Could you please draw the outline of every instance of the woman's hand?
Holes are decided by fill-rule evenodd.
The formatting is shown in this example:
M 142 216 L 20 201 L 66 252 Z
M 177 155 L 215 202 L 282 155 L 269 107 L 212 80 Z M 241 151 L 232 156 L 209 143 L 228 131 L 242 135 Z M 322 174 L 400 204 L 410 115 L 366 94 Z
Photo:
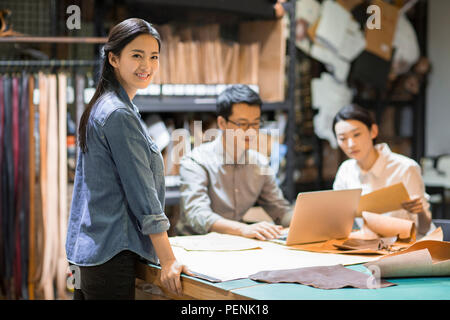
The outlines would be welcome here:
M 161 278 L 160 276 L 161 283 L 165 288 L 179 296 L 182 295 L 182 287 L 180 277 L 180 275 L 182 272 L 190 276 L 194 276 L 188 269 L 185 265 L 180 264 L 177 260 L 172 260 L 161 265 Z
M 176 259 L 173 253 L 168 237 L 167 233 L 166 231 L 154 234 L 150 234 L 150 239 L 155 249 L 160 262 L 161 268 L 161 274 L 160 279 L 162 286 L 166 288 L 172 292 L 178 295 L 182 295 L 182 289 L 180 277 L 181 272 L 183 272 L 190 276 L 194 275 L 189 271 L 187 267 L 179 263 Z
M 414 198 L 408 201 L 402 203 L 402 208 L 406 210 L 410 213 L 415 214 L 421 214 L 425 212 L 424 206 L 421 198 L 417 197 L 419 198 Z

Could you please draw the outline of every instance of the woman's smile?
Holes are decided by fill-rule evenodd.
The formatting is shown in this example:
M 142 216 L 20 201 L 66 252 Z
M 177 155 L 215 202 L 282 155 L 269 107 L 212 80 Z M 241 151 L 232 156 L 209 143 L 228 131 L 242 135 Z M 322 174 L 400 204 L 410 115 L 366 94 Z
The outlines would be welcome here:
M 135 73 L 135 75 L 140 79 L 138 80 L 142 80 L 144 81 L 148 79 L 149 79 L 150 75 L 150 73 Z

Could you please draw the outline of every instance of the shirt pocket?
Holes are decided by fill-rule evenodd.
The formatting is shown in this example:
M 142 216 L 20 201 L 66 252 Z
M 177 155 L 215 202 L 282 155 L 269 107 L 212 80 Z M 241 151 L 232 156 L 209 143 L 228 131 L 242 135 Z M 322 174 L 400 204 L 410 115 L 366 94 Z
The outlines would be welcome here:
M 163 158 L 161 153 L 157 145 L 153 142 L 149 136 L 147 136 L 147 141 L 150 149 L 151 167 L 152 170 L 154 175 L 158 177 L 161 180 L 165 179 L 164 178 L 164 169 Z

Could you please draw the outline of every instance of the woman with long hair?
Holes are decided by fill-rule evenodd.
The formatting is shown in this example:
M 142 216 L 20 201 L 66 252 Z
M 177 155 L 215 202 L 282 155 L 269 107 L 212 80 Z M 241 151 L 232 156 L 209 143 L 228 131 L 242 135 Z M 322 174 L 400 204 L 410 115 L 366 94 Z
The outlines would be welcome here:
M 405 156 L 392 152 L 386 143 L 374 144 L 379 132 L 379 128 L 368 110 L 353 104 L 342 108 L 336 115 L 333 122 L 333 130 L 339 146 L 349 159 L 343 162 L 339 168 L 333 185 L 334 189 L 343 189 L 362 188 L 363 194 L 394 184 L 402 182 L 410 195 L 411 200 L 402 204 L 402 209 L 387 213 L 391 216 L 411 220 L 415 222 L 419 235 L 423 235 L 430 231 L 431 219 L 430 205 L 427 200 L 428 196 L 425 192 L 420 166 L 413 160 Z
M 103 49 L 103 62 L 100 79 L 95 92 L 80 120 L 79 131 L 79 150 L 66 244 L 66 251 L 69 263 L 76 266 L 74 277 L 79 286 L 75 291 L 74 299 L 134 299 L 136 271 L 135 264 L 141 258 L 161 264 L 161 283 L 175 294 L 181 294 L 180 272 L 191 274 L 186 267 L 178 263 L 174 256 L 168 238 L 169 221 L 164 213 L 165 195 L 164 170 L 161 153 L 146 131 L 137 108 L 132 101 L 138 89 L 147 87 L 158 70 L 161 42 L 159 34 L 151 24 L 141 19 L 132 18 L 119 23 L 111 29 L 108 40 Z

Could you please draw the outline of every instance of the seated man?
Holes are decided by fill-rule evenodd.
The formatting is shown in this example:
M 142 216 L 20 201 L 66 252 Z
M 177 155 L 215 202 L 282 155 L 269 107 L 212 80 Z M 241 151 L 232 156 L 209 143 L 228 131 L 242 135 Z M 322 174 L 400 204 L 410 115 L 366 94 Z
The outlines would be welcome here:
M 225 90 L 217 99 L 217 122 L 221 133 L 211 142 L 204 143 L 193 149 L 191 153 L 182 158 L 180 165 L 181 189 L 181 218 L 177 225 L 178 234 L 204 234 L 210 232 L 225 233 L 263 240 L 273 239 L 279 236 L 283 226 L 289 225 L 293 209 L 283 195 L 276 183 L 274 173 L 270 169 L 267 158 L 255 150 L 258 133 L 261 122 L 261 106 L 262 102 L 258 94 L 245 85 L 234 85 Z M 276 224 L 261 222 L 250 224 L 240 222 L 244 214 L 255 204 L 261 206 L 271 217 Z

